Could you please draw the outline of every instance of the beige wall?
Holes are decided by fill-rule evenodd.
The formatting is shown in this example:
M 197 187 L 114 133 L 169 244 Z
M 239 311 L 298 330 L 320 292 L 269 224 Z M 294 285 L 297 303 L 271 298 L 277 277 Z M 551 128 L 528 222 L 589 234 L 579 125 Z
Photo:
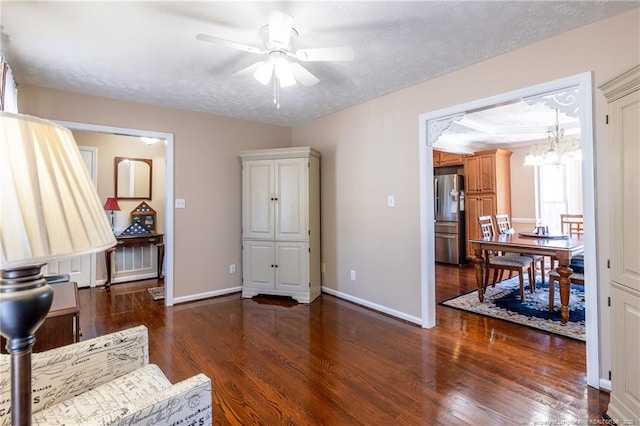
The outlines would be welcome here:
M 175 210 L 174 297 L 181 297 L 222 290 L 241 285 L 241 273 L 229 274 L 229 264 L 235 263 L 241 272 L 240 214 L 241 172 L 238 152 L 242 150 L 291 146 L 291 130 L 287 128 L 187 111 L 119 101 L 24 85 L 19 86 L 19 104 L 20 112 L 50 119 L 170 133 L 174 134 L 174 197 L 186 199 L 186 209 Z
M 640 63 L 640 11 L 631 11 L 531 45 L 527 47 L 327 116 L 293 130 L 293 145 L 310 145 L 322 151 L 322 183 L 323 257 L 327 266 L 323 284 L 335 290 L 411 315 L 420 316 L 420 263 L 418 115 L 592 70 L 595 87 L 612 77 Z M 601 91 L 594 89 L 594 108 L 598 245 L 598 281 L 600 296 L 601 376 L 605 376 L 609 359 L 609 315 L 605 302 L 609 292 L 606 262 L 609 250 L 608 237 L 608 180 L 607 129 L 604 122 L 607 106 Z M 396 208 L 385 207 L 388 194 L 396 194 Z M 349 269 L 358 270 L 357 281 L 349 281 Z
M 510 159 L 511 181 L 512 226 L 517 231 L 531 231 L 535 224 L 536 213 L 535 210 L 535 168 L 531 166 L 524 166 L 524 159 L 531 146 L 524 147 L 510 148 L 512 152 Z

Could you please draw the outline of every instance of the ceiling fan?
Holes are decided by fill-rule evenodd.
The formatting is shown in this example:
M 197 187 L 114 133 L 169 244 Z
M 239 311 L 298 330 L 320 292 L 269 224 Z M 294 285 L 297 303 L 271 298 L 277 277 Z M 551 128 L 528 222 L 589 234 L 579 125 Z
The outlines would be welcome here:
M 293 27 L 293 15 L 274 10 L 270 13 L 268 23 L 259 29 L 259 33 L 265 47 L 261 48 L 205 34 L 197 34 L 196 38 L 201 41 L 212 43 L 259 55 L 267 55 L 266 59 L 255 63 L 235 73 L 234 75 L 243 75 L 250 74 L 262 84 L 267 85 L 273 78 L 274 94 L 274 102 L 279 109 L 279 88 L 295 85 L 297 81 L 306 86 L 311 86 L 318 83 L 319 79 L 308 70 L 297 62 L 290 61 L 289 57 L 303 62 L 318 61 L 351 61 L 354 57 L 353 49 L 347 46 L 339 47 L 318 48 L 293 50 L 299 32 Z

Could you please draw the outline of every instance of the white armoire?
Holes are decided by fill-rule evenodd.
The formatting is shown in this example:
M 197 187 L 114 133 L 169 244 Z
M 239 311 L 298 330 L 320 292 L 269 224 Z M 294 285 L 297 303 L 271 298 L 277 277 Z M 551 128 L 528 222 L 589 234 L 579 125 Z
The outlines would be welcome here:
M 242 221 L 243 283 L 242 297 L 249 298 L 259 294 L 289 296 L 301 303 L 310 303 L 321 293 L 320 246 L 320 153 L 309 147 L 275 149 L 244 151 L 240 153 L 242 164 Z
M 607 412 L 608 416 L 619 424 L 640 420 L 640 215 L 640 65 L 600 86 L 609 104 L 608 115 L 610 162 L 610 281 L 612 360 L 610 403 Z

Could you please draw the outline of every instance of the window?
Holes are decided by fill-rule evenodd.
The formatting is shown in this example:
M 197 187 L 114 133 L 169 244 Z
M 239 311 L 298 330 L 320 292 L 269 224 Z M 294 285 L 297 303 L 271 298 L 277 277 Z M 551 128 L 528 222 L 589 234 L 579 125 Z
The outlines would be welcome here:
M 536 216 L 538 220 L 549 227 L 550 232 L 561 232 L 560 225 L 560 214 L 583 214 L 583 209 L 581 160 L 570 160 L 561 164 L 545 165 L 536 166 L 535 178 L 536 210 Z

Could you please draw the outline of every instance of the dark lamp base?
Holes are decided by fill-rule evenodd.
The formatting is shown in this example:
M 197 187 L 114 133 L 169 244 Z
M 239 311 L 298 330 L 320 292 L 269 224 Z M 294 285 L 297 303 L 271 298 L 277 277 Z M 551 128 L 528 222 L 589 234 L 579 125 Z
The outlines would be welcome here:
M 53 298 L 53 291 L 47 284 L 41 273 L 42 264 L 8 270 L 0 270 L 0 334 L 7 339 L 6 347 L 11 356 L 11 379 L 12 389 L 11 393 L 12 409 L 12 425 L 31 425 L 31 350 L 35 341 L 34 334 L 45 318 L 51 306 Z

